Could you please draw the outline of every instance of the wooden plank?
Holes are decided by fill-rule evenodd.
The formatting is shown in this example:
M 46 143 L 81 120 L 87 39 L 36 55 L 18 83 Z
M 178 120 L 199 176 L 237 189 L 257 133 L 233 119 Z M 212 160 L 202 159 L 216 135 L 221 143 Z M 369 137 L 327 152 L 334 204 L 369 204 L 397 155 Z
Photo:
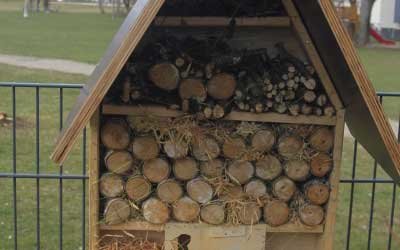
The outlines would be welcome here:
M 112 41 L 101 61 L 95 69 L 84 88 L 82 90 L 74 106 L 67 119 L 64 127 L 57 141 L 54 151 L 51 156 L 52 160 L 59 164 L 64 161 L 71 149 L 79 134 L 83 129 L 97 108 L 110 87 L 151 23 L 165 0 L 138 0 L 133 7 L 119 30 Z
M 286 114 L 281 114 L 272 112 L 268 113 L 259 113 L 259 114 L 248 112 L 243 112 L 233 111 L 223 118 L 224 120 L 237 121 L 246 121 L 261 122 L 280 123 L 303 124 L 325 125 L 332 126 L 336 124 L 336 117 L 317 116 L 309 115 L 310 116 L 303 115 L 293 116 Z M 177 117 L 182 116 L 185 114 L 178 110 L 173 110 L 160 106 L 134 106 L 103 105 L 102 110 L 103 114 L 110 115 L 135 115 L 137 116 L 150 115 L 161 117 Z
M 393 131 L 390 126 L 384 113 L 382 107 L 376 97 L 376 93 L 359 58 L 350 38 L 342 25 L 341 20 L 337 17 L 333 4 L 328 0 L 315 1 L 311 0 L 293 0 L 298 11 L 331 77 L 332 78 L 346 108 L 346 122 L 352 134 L 377 161 L 383 168 L 396 182 L 400 183 L 400 149 Z
M 90 122 L 90 132 L 89 155 L 89 250 L 98 250 L 99 230 L 98 224 L 99 220 L 99 202 L 100 202 L 98 186 L 99 176 L 99 163 L 100 155 L 99 151 L 100 145 L 99 139 L 100 123 L 99 115 L 100 117 L 100 112 L 96 111 L 92 118 Z
M 190 17 L 168 16 L 159 16 L 154 20 L 154 25 L 162 27 L 220 27 L 228 26 L 232 18 L 228 17 Z M 235 25 L 238 27 L 290 27 L 290 21 L 288 17 L 284 16 L 279 16 L 277 17 L 241 17 L 235 18 Z
M 338 203 L 338 197 L 340 177 L 341 162 L 342 156 L 344 133 L 344 128 L 345 120 L 344 122 L 345 110 L 339 110 L 337 114 L 337 123 L 335 127 L 334 143 L 333 154 L 333 169 L 329 177 L 329 181 L 331 190 L 329 200 L 326 207 L 326 213 L 324 231 L 322 235 L 319 239 L 319 249 L 333 250 L 335 234 L 336 215 Z
M 157 225 L 144 221 L 138 221 L 132 220 L 125 223 L 114 225 L 99 224 L 100 230 L 134 230 L 143 231 L 141 230 L 148 231 L 164 231 L 167 224 L 176 224 L 175 222 L 171 222 L 164 225 Z M 276 227 L 272 227 L 266 224 L 261 223 L 256 225 L 262 225 L 266 227 L 266 232 L 278 233 L 322 233 L 325 226 L 320 225 L 313 227 L 307 226 L 299 222 L 294 223 L 289 223 Z M 202 223 L 201 226 L 204 227 L 213 227 L 213 226 Z M 191 223 L 194 225 L 198 225 L 198 223 Z
M 302 43 L 303 47 L 316 71 L 329 98 L 336 110 L 343 108 L 343 105 L 338 95 L 334 85 L 313 43 L 296 9 L 293 4 L 292 0 L 283 0 L 282 2 L 288 14 L 294 29 Z

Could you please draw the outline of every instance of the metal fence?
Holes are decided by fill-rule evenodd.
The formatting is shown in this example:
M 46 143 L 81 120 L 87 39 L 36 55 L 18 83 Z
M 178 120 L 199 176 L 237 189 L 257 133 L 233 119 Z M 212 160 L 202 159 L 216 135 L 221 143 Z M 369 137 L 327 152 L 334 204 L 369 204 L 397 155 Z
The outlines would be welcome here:
M 0 83 L 0 111 L 9 111 L 12 118 L 8 127 L 0 127 L 0 249 L 87 249 L 87 215 L 86 130 L 83 132 L 79 152 L 74 152 L 76 156 L 68 166 L 52 166 L 48 158 L 57 131 L 53 131 L 49 137 L 42 138 L 43 134 L 49 134 L 52 127 L 61 129 L 65 114 L 83 84 L 12 83 Z M 349 139 L 351 155 L 349 163 L 344 162 L 340 197 L 344 196 L 340 211 L 348 211 L 338 215 L 338 228 L 336 249 L 399 249 L 400 245 L 398 236 L 395 232 L 396 227 L 400 227 L 400 214 L 396 214 L 396 204 L 400 199 L 396 185 L 381 171 L 376 162 L 371 166 L 372 174 L 368 177 L 363 173 L 361 177 L 357 176 L 358 168 L 364 168 L 366 154 L 353 139 Z M 375 226 L 378 217 L 375 212 L 381 204 L 382 198 L 385 205 L 389 210 L 384 220 L 389 223 L 386 227 Z M 377 93 L 381 102 L 400 100 L 400 92 L 383 93 Z M 363 209 L 356 208 L 356 199 L 364 193 L 368 193 L 370 203 L 362 204 Z M 355 214 L 368 224 L 361 231 L 355 222 Z M 23 116 L 30 117 L 30 126 L 24 127 L 23 121 L 19 121 Z M 375 240 L 374 227 L 379 229 L 379 242 L 375 244 Z M 386 192 L 377 192 L 378 185 L 384 185 Z M 18 146 L 26 147 L 25 152 L 19 152 Z M 72 189 L 74 195 L 66 197 Z M 74 181 L 73 187 L 66 186 Z M 23 163 L 19 163 L 20 158 L 25 159 Z M 23 102 L 23 106 L 18 106 L 19 102 Z M 32 197 L 24 198 L 29 193 Z M 360 194 L 355 190 L 361 188 Z M 26 129 L 31 130 L 27 135 Z M 400 130 L 397 122 L 397 130 Z

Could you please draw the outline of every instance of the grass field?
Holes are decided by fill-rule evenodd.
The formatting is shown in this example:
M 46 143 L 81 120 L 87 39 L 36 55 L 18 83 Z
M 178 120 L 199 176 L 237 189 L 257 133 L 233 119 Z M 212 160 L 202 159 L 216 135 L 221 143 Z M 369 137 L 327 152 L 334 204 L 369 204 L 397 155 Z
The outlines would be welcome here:
M 70 6 L 64 9 L 60 8 L 60 13 L 42 14 L 34 14 L 30 19 L 23 19 L 17 10 L 19 2 L 0 0 L 0 53 L 69 59 L 93 63 L 98 61 L 122 19 L 112 20 L 110 15 L 97 15 L 93 9 L 76 13 Z M 59 128 L 59 92 L 55 89 L 40 89 L 40 133 L 36 138 L 35 100 L 36 90 L 23 88 L 16 91 L 17 131 L 17 155 L 16 168 L 19 173 L 37 172 L 36 156 L 39 156 L 40 173 L 58 173 L 59 169 L 48 159 Z M 400 91 L 399 69 L 400 65 L 400 50 L 360 49 L 360 55 L 377 90 L 382 91 Z M 41 248 L 50 250 L 58 248 L 59 234 L 59 180 L 40 180 L 39 186 L 40 194 L 40 210 Z M 36 180 L 26 179 L 17 179 L 18 223 L 18 235 L 19 249 L 34 249 L 36 245 Z M 81 249 L 81 197 L 82 181 L 64 180 L 62 184 L 64 209 L 63 214 L 64 249 Z M 366 249 L 372 184 L 356 184 L 354 190 L 354 200 L 351 241 L 350 249 Z M 391 201 L 392 185 L 376 184 L 376 191 L 372 243 L 372 249 L 386 249 Z M 81 83 L 86 80 L 86 76 L 39 70 L 32 70 L 0 64 L 0 81 L 31 82 L 62 82 Z M 12 179 L 0 179 L 0 250 L 13 249 Z M 340 205 L 337 213 L 338 217 L 336 241 L 336 249 L 345 249 L 350 184 L 343 184 L 340 188 Z M 12 131 L 10 127 L 0 127 L 0 172 L 12 172 Z M 374 162 L 363 149 L 358 147 L 356 178 L 368 178 L 372 176 Z M 72 155 L 63 168 L 64 172 L 70 174 L 82 174 L 82 144 L 75 147 Z M 343 178 L 352 178 L 353 140 L 347 137 L 344 148 L 342 174 Z M 400 249 L 400 216 L 398 208 L 400 199 L 400 192 L 397 192 L 397 207 L 394 219 L 393 242 L 392 249 Z M 0 88 L 0 111 L 12 114 L 11 97 L 11 88 Z M 400 98 L 390 99 L 385 100 L 385 109 L 391 117 L 397 118 L 400 110 Z M 78 93 L 77 90 L 64 90 L 64 119 Z M 35 142 L 37 138 L 40 143 L 40 151 L 36 153 Z M 378 178 L 387 176 L 378 168 Z

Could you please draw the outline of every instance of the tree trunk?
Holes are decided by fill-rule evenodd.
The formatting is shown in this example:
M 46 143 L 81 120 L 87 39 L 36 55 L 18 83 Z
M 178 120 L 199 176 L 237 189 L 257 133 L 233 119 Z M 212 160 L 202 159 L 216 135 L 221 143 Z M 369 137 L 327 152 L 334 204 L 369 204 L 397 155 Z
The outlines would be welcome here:
M 199 171 L 198 165 L 196 161 L 190 157 L 186 157 L 186 158 L 179 159 L 174 161 L 173 168 L 173 172 L 175 176 L 178 180 L 184 181 L 188 181 L 196 177 Z
M 157 195 L 161 200 L 170 204 L 175 202 L 182 197 L 183 193 L 183 189 L 180 184 L 176 181 L 172 179 L 168 179 L 158 184 L 157 189 Z
M 44 12 L 49 13 L 50 11 L 50 0 L 43 0 L 43 2 Z
M 191 222 L 195 221 L 198 217 L 200 212 L 200 208 L 199 204 L 190 198 L 186 196 L 184 196 L 175 203 L 174 202 L 173 209 L 173 215 L 176 220 L 183 222 Z
M 137 202 L 142 200 L 146 198 L 150 195 L 152 187 L 150 182 L 149 182 L 142 176 L 135 176 L 128 179 L 125 185 L 125 191 L 129 199 L 134 201 Z
M 104 0 L 98 0 L 98 6 L 101 14 L 105 14 L 104 5 L 103 7 Z
M 192 180 L 187 183 L 186 188 L 188 194 L 190 198 L 191 198 L 195 201 L 201 204 L 204 204 L 210 201 L 213 197 L 214 192 L 212 186 L 204 180 L 202 178 L 198 178 Z
M 31 5 L 30 7 L 31 3 L 30 0 L 25 0 L 24 4 L 23 15 L 24 18 L 28 18 L 29 16 L 29 12 Z
M 144 218 L 151 223 L 156 224 L 164 224 L 169 221 L 170 216 L 170 212 L 168 207 L 166 203 L 163 202 L 156 198 L 152 197 L 145 201 L 142 205 L 142 209 Z
M 376 0 L 363 0 L 361 1 L 360 12 L 360 26 L 358 36 L 358 45 L 362 46 L 366 45 L 369 41 L 370 35 L 369 36 L 370 23 L 371 13 L 373 5 L 375 1 Z
M 113 198 L 122 195 L 124 190 L 124 182 L 122 178 L 118 175 L 111 173 L 106 173 L 101 176 L 99 186 L 99 190 L 101 194 L 105 197 L 109 198 Z
M 128 220 L 130 216 L 131 212 L 131 208 L 128 201 L 125 200 L 121 198 L 116 198 L 108 201 L 105 208 L 104 213 L 104 219 L 106 224 L 117 224 L 122 223 Z
M 274 200 L 267 202 L 267 203 L 264 207 L 264 219 L 267 224 L 271 226 L 279 226 L 284 224 L 288 222 L 290 214 L 290 210 L 286 202 L 285 202 L 278 200 Z
M 225 209 L 223 205 L 219 204 L 209 204 L 202 207 L 200 213 L 201 219 L 205 222 L 209 224 L 215 225 L 219 225 L 225 222 Z

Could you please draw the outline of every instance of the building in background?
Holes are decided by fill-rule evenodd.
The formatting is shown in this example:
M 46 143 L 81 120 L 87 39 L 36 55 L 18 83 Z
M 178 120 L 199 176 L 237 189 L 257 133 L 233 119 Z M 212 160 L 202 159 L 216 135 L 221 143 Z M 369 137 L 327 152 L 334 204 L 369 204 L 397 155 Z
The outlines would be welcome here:
M 380 34 L 386 38 L 395 40 L 400 41 L 400 0 L 376 0 L 371 15 L 371 24 L 378 30 Z

